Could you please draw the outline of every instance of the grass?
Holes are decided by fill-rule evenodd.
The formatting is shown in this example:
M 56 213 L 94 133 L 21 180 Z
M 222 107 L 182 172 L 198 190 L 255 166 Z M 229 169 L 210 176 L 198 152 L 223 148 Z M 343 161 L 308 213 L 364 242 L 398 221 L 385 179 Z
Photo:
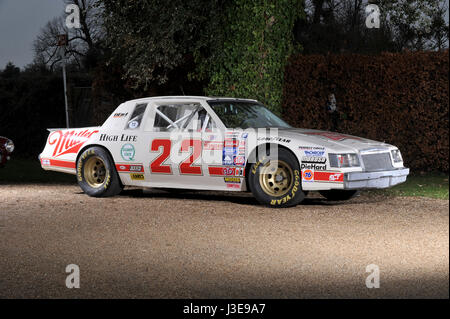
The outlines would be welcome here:
M 13 157 L 4 168 L 0 168 L 0 184 L 13 183 L 67 183 L 71 184 L 76 183 L 76 179 L 74 175 L 50 171 L 46 171 L 42 169 L 38 160 L 25 159 Z M 370 191 L 371 193 L 382 194 L 390 196 L 417 196 L 441 199 L 449 199 L 449 178 L 448 174 L 438 173 L 428 173 L 424 174 L 412 174 L 408 177 L 406 182 L 391 188 L 383 190 Z
M 25 159 L 12 157 L 12 159 L 6 163 L 5 167 L 0 168 L 0 184 L 29 183 L 76 183 L 76 179 L 75 175 L 51 171 L 46 171 L 42 169 L 38 159 L 33 160 L 31 159 Z

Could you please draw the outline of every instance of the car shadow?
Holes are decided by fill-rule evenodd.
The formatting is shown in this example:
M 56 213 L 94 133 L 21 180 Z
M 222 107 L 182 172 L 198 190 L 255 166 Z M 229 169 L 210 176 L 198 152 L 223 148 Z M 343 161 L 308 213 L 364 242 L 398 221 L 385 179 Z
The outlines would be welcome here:
M 150 189 L 128 188 L 123 190 L 119 196 L 133 198 L 148 198 L 171 199 L 179 199 L 196 200 L 228 202 L 237 204 L 257 206 L 261 205 L 253 196 L 250 192 L 203 191 L 183 190 L 173 189 L 169 190 L 159 189 Z M 298 206 L 333 206 L 359 204 L 358 197 L 347 201 L 328 201 L 318 193 L 312 192 L 307 195 L 307 197 Z

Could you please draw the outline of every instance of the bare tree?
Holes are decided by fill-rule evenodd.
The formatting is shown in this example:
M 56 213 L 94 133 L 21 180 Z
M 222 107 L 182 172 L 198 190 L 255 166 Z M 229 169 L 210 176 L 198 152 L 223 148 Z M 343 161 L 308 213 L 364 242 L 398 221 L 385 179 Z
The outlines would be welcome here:
M 67 28 L 66 23 L 66 13 L 49 21 L 34 41 L 35 63 L 43 64 L 52 69 L 56 63 L 60 61 L 61 57 L 58 53 L 58 35 L 64 34 L 68 34 L 68 44 L 65 51 L 66 58 L 81 67 L 88 56 L 97 53 L 101 45 L 104 34 L 101 22 L 101 12 L 102 8 L 99 0 L 64 0 L 65 5 L 74 4 L 79 7 L 80 17 L 80 28 Z

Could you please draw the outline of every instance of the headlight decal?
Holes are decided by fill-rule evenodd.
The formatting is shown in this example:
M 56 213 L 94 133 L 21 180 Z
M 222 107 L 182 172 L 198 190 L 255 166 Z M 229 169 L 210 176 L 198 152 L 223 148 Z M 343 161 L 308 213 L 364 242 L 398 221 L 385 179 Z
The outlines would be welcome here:
M 329 154 L 330 166 L 333 167 L 339 168 L 350 167 L 359 167 L 360 165 L 359 159 L 357 154 L 353 153 L 346 153 L 344 154 Z
M 392 150 L 391 151 L 392 158 L 395 163 L 398 163 L 403 162 L 402 156 L 400 150 L 396 149 Z

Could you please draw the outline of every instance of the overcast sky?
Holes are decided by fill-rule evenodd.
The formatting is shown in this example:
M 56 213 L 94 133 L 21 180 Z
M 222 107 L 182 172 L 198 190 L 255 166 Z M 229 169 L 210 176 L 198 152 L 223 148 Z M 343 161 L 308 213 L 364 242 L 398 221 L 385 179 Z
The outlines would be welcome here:
M 32 45 L 41 28 L 51 19 L 64 13 L 64 3 L 60 0 L 0 0 L 0 69 L 3 69 L 9 60 L 18 66 L 22 67 L 32 62 L 33 56 L 33 49 Z

